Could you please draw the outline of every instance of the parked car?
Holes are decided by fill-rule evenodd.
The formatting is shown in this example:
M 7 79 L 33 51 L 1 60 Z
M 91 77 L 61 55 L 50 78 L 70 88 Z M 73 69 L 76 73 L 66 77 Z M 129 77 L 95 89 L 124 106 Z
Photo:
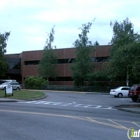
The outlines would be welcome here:
M 6 87 L 6 85 L 7 87 L 9 83 L 10 84 L 14 90 L 20 90 L 21 88 L 20 84 L 18 82 L 14 81 L 10 82 L 7 82 L 3 83 L 0 85 L 0 89 L 5 89 Z
M 8 79 L 9 80 L 5 79 L 0 79 L 0 84 L 2 84 L 6 82 L 16 82 L 16 80 L 12 80 Z
M 130 88 L 128 96 L 133 100 L 131 101 L 138 102 L 136 101 L 140 100 L 140 85 L 138 84 L 136 85 L 131 86 L 131 88 Z
M 124 97 L 128 97 L 130 87 L 126 86 L 120 86 L 122 87 L 118 87 L 114 89 L 111 89 L 110 91 L 110 95 L 113 95 L 115 97 L 121 97 L 119 98 Z

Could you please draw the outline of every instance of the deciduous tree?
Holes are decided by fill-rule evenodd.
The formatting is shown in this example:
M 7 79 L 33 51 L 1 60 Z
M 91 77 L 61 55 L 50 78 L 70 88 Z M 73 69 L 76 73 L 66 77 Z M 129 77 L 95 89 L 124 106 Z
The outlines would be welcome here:
M 54 36 L 54 26 L 51 31 L 48 35 L 48 39 L 47 37 L 46 41 L 43 54 L 42 58 L 39 64 L 39 70 L 38 68 L 39 74 L 39 75 L 45 78 L 47 78 L 48 81 L 49 79 L 50 78 L 55 78 L 57 74 L 56 73 L 55 67 L 57 62 L 57 58 L 55 54 L 54 53 L 53 49 L 57 48 L 55 47 L 57 46 L 53 46 Z
M 112 46 L 110 59 L 108 67 L 109 69 L 109 75 L 112 80 L 126 80 L 126 85 L 129 85 L 129 80 L 132 76 L 132 68 L 134 71 L 134 64 L 136 56 L 139 62 L 140 60 L 136 54 L 137 53 L 136 50 L 140 53 L 140 35 L 136 33 L 134 33 L 134 27 L 132 23 L 130 22 L 128 18 L 127 17 L 124 21 L 119 23 L 120 22 L 111 23 L 111 26 L 113 26 L 113 36 L 110 43 Z
M 5 32 L 4 34 L 0 34 L 0 75 L 1 77 L 4 76 L 5 73 L 8 69 L 8 64 L 4 56 L 4 54 L 6 51 L 7 41 L 10 34 L 10 32 Z
M 74 82 L 75 85 L 80 86 L 84 85 L 84 82 L 88 80 L 88 74 L 92 72 L 93 72 L 93 64 L 91 60 L 90 55 L 91 51 L 93 48 L 91 41 L 89 41 L 87 34 L 88 34 L 91 27 L 92 23 L 88 22 L 87 24 L 83 24 L 81 28 L 80 27 L 81 31 L 81 34 L 79 34 L 79 39 L 78 39 L 74 42 L 74 46 L 76 49 L 76 58 L 73 64 L 72 65 L 71 69 L 72 71 Z

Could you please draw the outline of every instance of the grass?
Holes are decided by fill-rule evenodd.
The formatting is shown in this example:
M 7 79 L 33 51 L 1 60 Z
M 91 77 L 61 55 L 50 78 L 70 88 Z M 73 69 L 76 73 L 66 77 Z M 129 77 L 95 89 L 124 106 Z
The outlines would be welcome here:
M 17 91 L 13 90 L 13 96 L 11 95 L 7 95 L 6 99 L 7 98 L 17 99 L 26 100 L 33 100 L 44 97 L 45 95 L 46 94 L 40 91 L 36 91 L 22 90 Z M 5 98 L 5 90 L 0 90 L 0 98 Z

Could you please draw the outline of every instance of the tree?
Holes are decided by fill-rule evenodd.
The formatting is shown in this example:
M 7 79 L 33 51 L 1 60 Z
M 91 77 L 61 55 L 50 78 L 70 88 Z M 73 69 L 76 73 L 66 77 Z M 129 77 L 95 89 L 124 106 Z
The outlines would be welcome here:
M 98 41 L 97 40 L 94 44 L 94 46 L 100 46 L 100 45 Z
M 6 48 L 7 44 L 6 41 L 7 41 L 10 34 L 10 32 L 5 32 L 4 34 L 0 34 L 0 75 L 1 77 L 4 76 L 5 73 L 8 69 L 8 64 L 4 56 L 5 51 L 6 53 Z
M 88 34 L 91 27 L 92 23 L 88 22 L 87 24 L 83 24 L 81 29 L 81 34 L 79 34 L 79 39 L 78 39 L 74 42 L 74 46 L 76 49 L 76 58 L 74 62 L 71 67 L 72 73 L 73 75 L 72 76 L 74 80 L 74 84 L 78 86 L 80 86 L 84 85 L 84 82 L 88 80 L 88 74 L 92 72 L 93 72 L 93 63 L 91 61 L 90 54 L 92 49 L 93 49 L 91 41 L 88 40 L 87 34 Z
M 110 43 L 112 46 L 110 59 L 108 67 L 109 69 L 109 75 L 112 80 L 115 79 L 116 79 L 126 80 L 126 84 L 128 87 L 129 83 L 129 79 L 130 79 L 132 75 L 132 71 L 133 65 L 135 61 L 134 60 L 136 56 L 136 55 L 135 51 L 137 50 L 140 54 L 140 35 L 136 33 L 134 33 L 134 29 L 133 25 L 129 20 L 127 17 L 124 21 L 119 23 L 117 21 L 113 24 L 111 21 L 111 26 L 113 26 L 113 36 Z M 138 60 L 140 60 L 139 58 Z
M 27 76 L 24 82 L 25 88 L 30 89 L 45 89 L 47 87 L 48 83 L 49 82 L 41 77 L 35 76 L 29 76 L 28 78 Z
M 52 45 L 52 44 L 54 40 L 54 26 L 51 30 L 51 32 L 47 35 L 50 36 L 46 39 L 43 55 L 41 61 L 40 60 L 38 71 L 39 71 L 39 75 L 45 78 L 47 78 L 48 81 L 49 79 L 50 78 L 55 78 L 56 76 L 55 66 L 57 62 L 57 58 L 55 54 L 54 53 L 53 49 L 57 47 Z

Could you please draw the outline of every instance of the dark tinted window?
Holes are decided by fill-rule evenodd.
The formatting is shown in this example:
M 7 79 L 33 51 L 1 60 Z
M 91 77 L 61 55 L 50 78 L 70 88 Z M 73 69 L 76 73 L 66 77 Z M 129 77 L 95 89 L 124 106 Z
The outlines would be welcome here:
M 38 65 L 40 61 L 38 60 L 34 60 L 32 61 L 24 61 L 24 64 L 27 65 Z
M 7 61 L 9 65 L 9 69 L 20 69 L 21 63 L 21 59 L 19 58 L 6 58 Z
M 129 88 L 123 88 L 120 90 L 129 90 Z

